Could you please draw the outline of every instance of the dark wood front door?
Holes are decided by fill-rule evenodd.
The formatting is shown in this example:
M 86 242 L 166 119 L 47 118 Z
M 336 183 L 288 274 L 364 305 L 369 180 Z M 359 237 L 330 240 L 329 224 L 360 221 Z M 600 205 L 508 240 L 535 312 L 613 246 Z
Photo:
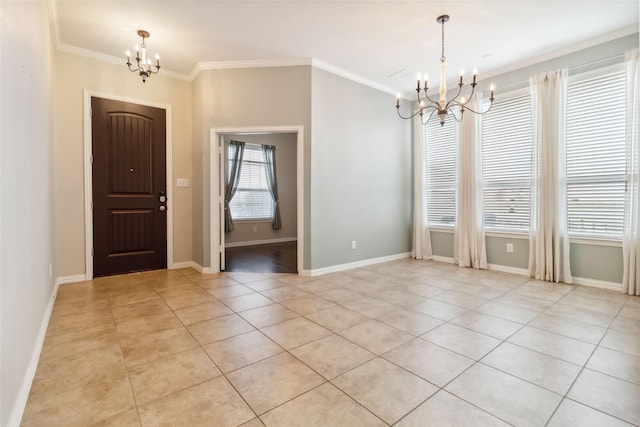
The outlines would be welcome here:
M 147 270 L 167 268 L 166 166 L 166 139 L 165 110 L 151 107 L 92 97 L 92 149 L 94 272 L 95 277 Z

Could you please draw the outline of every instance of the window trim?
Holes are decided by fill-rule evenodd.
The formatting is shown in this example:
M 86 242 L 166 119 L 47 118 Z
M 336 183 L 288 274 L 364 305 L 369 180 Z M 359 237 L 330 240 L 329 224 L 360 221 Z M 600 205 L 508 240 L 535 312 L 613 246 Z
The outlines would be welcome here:
M 273 221 L 274 217 L 273 205 L 272 207 L 270 216 L 258 217 L 247 217 L 239 218 L 232 213 L 234 223 L 243 223 L 258 222 L 269 223 Z M 239 192 L 265 192 L 269 194 L 269 198 L 271 199 L 270 191 L 268 188 L 264 189 L 259 189 L 247 188 L 238 186 L 234 198 L 238 195 Z M 262 148 L 261 144 L 245 142 L 245 154 L 246 150 L 259 151 L 262 155 Z M 242 164 L 249 163 L 258 164 L 267 166 L 265 161 L 246 160 L 243 158 Z M 230 158 L 228 156 L 228 144 L 226 147 L 227 156 L 226 163 L 226 167 L 229 167 Z M 242 176 L 242 168 L 240 172 Z M 233 198 L 230 204 L 233 203 Z M 228 169 L 226 173 L 228 174 Z
M 486 221 L 485 200 L 484 194 L 487 187 L 484 177 L 484 141 L 481 140 L 482 148 L 481 152 L 483 167 L 482 185 L 483 193 L 482 203 L 483 209 L 483 217 L 482 219 L 484 228 L 487 233 L 495 233 L 503 235 L 518 236 L 522 234 L 529 235 L 531 228 L 531 219 L 530 206 L 529 209 L 529 215 L 527 227 L 526 229 L 521 228 L 517 229 L 511 228 L 500 228 L 488 225 Z M 531 90 L 528 85 L 525 87 L 510 90 L 500 94 L 500 99 L 506 101 L 525 96 L 531 96 Z M 478 125 L 478 134 L 481 139 L 484 121 L 484 116 L 479 116 Z M 482 103 L 483 110 L 489 107 L 490 102 L 488 98 L 483 98 Z M 528 186 L 531 186 L 530 175 L 529 173 L 529 181 Z M 532 144 L 531 149 L 533 149 L 533 138 L 530 144 Z M 532 130 L 532 139 L 533 137 L 533 128 Z M 529 198 L 532 196 L 529 193 Z M 530 200 L 528 205 L 531 205 Z
M 570 239 L 570 243 L 575 243 L 605 246 L 618 246 L 622 244 L 623 234 L 594 234 L 578 231 L 571 231 L 568 227 L 567 232 Z M 567 79 L 567 102 L 569 85 L 586 80 L 595 79 L 606 76 L 611 74 L 625 72 L 625 62 L 618 62 L 606 66 L 570 74 Z M 628 185 L 628 174 L 625 172 L 600 176 L 594 179 L 587 179 L 586 177 L 570 178 L 566 177 L 565 186 L 568 189 L 569 184 L 583 184 L 625 182 L 625 193 Z M 569 195 L 567 190 L 567 227 L 569 222 L 568 203 L 569 205 Z M 568 149 L 566 141 L 565 144 L 565 162 L 568 162 Z M 566 132 L 567 125 L 565 117 L 564 127 Z M 565 173 L 567 170 L 567 164 L 565 164 Z M 566 107 L 565 105 L 565 115 L 566 117 Z M 621 179 L 612 179 L 614 178 L 623 178 Z
M 425 160 L 424 192 L 425 202 L 427 205 L 427 213 L 431 212 L 429 205 L 429 189 L 446 190 L 452 191 L 454 195 L 453 220 L 450 224 L 441 222 L 430 222 L 428 216 L 424 219 L 427 227 L 431 230 L 445 230 L 453 232 L 456 226 L 457 219 L 458 170 L 457 172 L 458 162 L 459 136 L 460 132 L 459 123 L 454 120 L 445 121 L 445 127 L 449 122 L 454 126 L 452 142 L 454 146 L 454 166 L 453 170 L 454 178 L 453 187 L 440 183 L 433 185 L 429 185 L 429 168 L 426 161 L 428 149 L 427 146 L 427 132 L 429 124 L 432 123 L 431 120 L 422 128 Z M 433 122 L 438 130 L 440 125 L 438 121 Z

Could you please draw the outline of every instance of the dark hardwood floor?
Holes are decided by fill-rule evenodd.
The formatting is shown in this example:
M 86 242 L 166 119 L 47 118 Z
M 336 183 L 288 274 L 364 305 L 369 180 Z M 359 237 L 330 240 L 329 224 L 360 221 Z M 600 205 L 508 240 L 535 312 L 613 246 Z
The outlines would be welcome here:
M 297 273 L 297 241 L 251 246 L 234 247 L 225 249 L 225 271 L 230 272 L 289 273 Z

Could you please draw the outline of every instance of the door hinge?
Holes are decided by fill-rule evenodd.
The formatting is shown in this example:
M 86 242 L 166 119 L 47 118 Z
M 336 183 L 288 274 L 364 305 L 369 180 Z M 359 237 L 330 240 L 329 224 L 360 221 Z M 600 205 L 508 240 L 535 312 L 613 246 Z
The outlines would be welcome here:
M 93 156 L 94 155 L 90 155 L 90 162 L 92 165 L 94 161 Z
M 91 255 L 94 256 L 95 252 L 95 251 L 92 247 Z
M 90 208 L 92 211 L 94 209 L 93 202 L 92 200 Z

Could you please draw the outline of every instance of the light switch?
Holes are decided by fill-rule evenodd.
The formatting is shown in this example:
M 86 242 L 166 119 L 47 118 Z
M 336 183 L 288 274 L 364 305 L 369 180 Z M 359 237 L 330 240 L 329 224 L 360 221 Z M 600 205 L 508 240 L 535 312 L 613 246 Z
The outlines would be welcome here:
M 177 187 L 189 187 L 189 179 L 187 178 L 177 178 Z

